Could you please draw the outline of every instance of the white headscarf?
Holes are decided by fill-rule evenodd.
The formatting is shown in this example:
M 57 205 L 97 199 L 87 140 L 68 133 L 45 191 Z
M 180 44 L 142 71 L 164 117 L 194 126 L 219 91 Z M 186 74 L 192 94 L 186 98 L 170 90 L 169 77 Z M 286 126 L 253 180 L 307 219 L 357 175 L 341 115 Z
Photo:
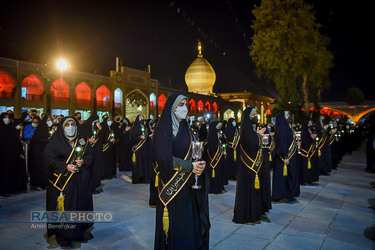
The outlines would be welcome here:
M 188 99 L 187 97 L 183 95 L 179 95 L 175 100 L 171 108 L 172 126 L 172 131 L 174 138 L 177 134 L 179 129 L 179 125 L 182 120 L 177 117 L 175 113 L 176 110 L 180 102 L 184 99 Z

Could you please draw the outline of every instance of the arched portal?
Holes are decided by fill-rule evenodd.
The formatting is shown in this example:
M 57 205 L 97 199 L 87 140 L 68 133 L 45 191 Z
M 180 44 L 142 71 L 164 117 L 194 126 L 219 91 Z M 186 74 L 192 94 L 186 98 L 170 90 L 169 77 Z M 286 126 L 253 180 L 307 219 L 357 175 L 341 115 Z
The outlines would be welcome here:
M 167 99 L 165 95 L 163 94 L 161 94 L 158 99 L 158 110 L 161 112 L 163 109 L 165 105 Z
M 122 100 L 123 94 L 121 89 L 119 88 L 117 88 L 114 92 L 114 102 L 115 108 L 120 108 L 122 105 Z
M 89 86 L 84 82 L 82 82 L 76 86 L 75 91 L 75 98 L 76 104 L 81 105 L 90 105 L 91 101 L 91 90 Z
M 143 115 L 147 120 L 148 110 L 147 111 L 148 106 L 148 99 L 146 95 L 142 92 L 140 90 L 136 89 L 131 92 L 127 95 L 125 99 L 126 105 L 126 116 L 129 120 L 133 122 L 139 114 Z
M 212 111 L 215 115 L 218 111 L 218 106 L 216 102 L 215 101 L 212 105 Z
M 9 74 L 4 71 L 0 70 L 0 98 L 12 98 L 12 92 L 15 86 L 14 81 L 10 74 Z
M 155 108 L 157 104 L 156 97 L 157 96 L 153 93 L 151 93 L 149 97 L 150 110 L 151 112 L 154 111 Z
M 52 102 L 63 103 L 68 103 L 69 101 L 69 87 L 67 83 L 65 81 L 61 79 L 58 79 L 52 83 L 50 91 L 51 91 L 51 100 Z
M 234 111 L 230 109 L 227 109 L 224 113 L 224 120 L 228 120 L 230 118 L 235 118 Z
M 208 100 L 205 104 L 205 106 L 204 111 L 207 112 L 211 111 L 211 105 L 209 101 Z
M 195 113 L 196 109 L 196 104 L 194 99 L 190 99 L 189 104 L 189 112 L 191 113 Z
M 199 100 L 197 105 L 198 111 L 199 112 L 203 112 L 203 104 L 202 100 Z
M 110 106 L 110 92 L 108 88 L 104 85 L 101 85 L 96 91 L 96 101 L 98 106 Z
M 42 96 L 42 95 L 44 91 L 44 88 L 42 83 L 38 77 L 34 75 L 30 75 L 23 80 L 22 85 L 22 90 L 21 94 L 22 98 L 27 99 L 25 100 L 40 101 Z

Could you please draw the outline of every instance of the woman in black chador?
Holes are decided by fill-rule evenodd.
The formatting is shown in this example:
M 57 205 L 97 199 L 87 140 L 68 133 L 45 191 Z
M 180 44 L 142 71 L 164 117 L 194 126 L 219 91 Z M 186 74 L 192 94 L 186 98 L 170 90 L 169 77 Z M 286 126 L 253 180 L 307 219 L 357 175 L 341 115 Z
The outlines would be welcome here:
M 50 139 L 45 149 L 44 165 L 45 164 L 48 178 L 46 208 L 47 211 L 93 211 L 93 206 L 92 195 L 89 183 L 89 171 L 92 160 L 92 153 L 91 148 L 86 138 L 79 134 L 77 128 L 77 121 L 71 116 L 62 118 L 57 130 Z M 57 242 L 63 247 L 72 247 L 72 241 L 82 241 L 90 239 L 94 237 L 88 231 L 93 224 L 91 223 L 77 223 L 65 228 L 58 228 L 56 224 L 49 225 L 47 231 L 48 238 L 55 233 Z
M 227 153 L 225 161 L 225 176 L 227 180 L 230 179 L 236 179 L 237 169 L 237 163 L 239 159 L 239 155 L 237 155 L 237 148 L 239 145 L 239 138 L 240 138 L 238 129 L 237 129 L 235 120 L 231 117 L 228 121 L 224 132 L 227 143 L 226 151 Z
M 222 136 L 220 132 L 222 125 L 219 121 L 209 122 L 209 131 L 207 141 L 207 162 L 209 163 L 207 167 L 207 173 L 210 183 L 209 189 L 209 193 L 218 194 L 222 193 L 224 190 L 224 154 L 226 154 L 225 150 L 223 149 Z
M 277 201 L 291 203 L 295 203 L 297 200 L 293 197 L 298 197 L 300 193 L 300 188 L 299 186 L 297 160 L 296 156 L 297 150 L 297 142 L 296 144 L 294 133 L 291 126 L 292 118 L 289 111 L 282 111 L 276 116 L 275 131 L 275 165 L 273 173 L 272 194 L 272 200 Z
M 49 115 L 45 115 L 41 121 L 38 125 L 34 132 L 30 143 L 29 160 L 30 185 L 30 189 L 39 191 L 45 189 L 48 181 L 45 169 L 44 163 L 44 150 L 47 144 L 50 137 L 50 127 L 52 127 L 52 121 Z
M 93 162 L 90 168 L 90 185 L 92 193 L 96 194 L 103 190 L 100 188 L 101 184 L 103 165 L 103 143 L 105 139 L 108 135 L 103 130 L 101 125 L 99 121 L 99 117 L 95 114 L 93 114 L 81 125 L 79 127 L 79 132 L 83 135 L 87 137 L 90 144 L 89 144 L 92 148 Z
M 18 132 L 10 120 L 14 117 L 6 113 L 2 113 L 0 116 L 0 184 L 0 196 L 5 195 L 5 196 L 12 195 L 18 192 L 26 192 L 27 188 L 27 178 L 25 162 L 24 157 L 24 153 L 20 137 Z
M 130 142 L 130 135 L 131 125 L 130 121 L 126 118 L 124 118 L 121 126 L 119 130 L 120 139 L 120 143 L 119 158 L 120 162 L 119 171 L 131 171 L 132 167 L 132 152 Z
M 256 109 L 249 107 L 243 111 L 241 126 L 240 141 L 239 146 L 241 151 L 238 169 L 236 193 L 235 201 L 233 222 L 238 223 L 258 223 L 264 213 L 262 202 L 259 176 L 261 173 L 263 158 L 260 135 L 264 133 L 265 128 L 262 129 L 256 128 L 257 120 L 257 116 Z
M 116 125 L 113 122 L 110 118 L 106 117 L 101 124 L 103 134 L 107 136 L 104 137 L 103 148 L 103 159 L 102 180 L 107 179 L 111 179 L 116 177 L 116 150 L 115 145 L 116 139 L 116 135 L 114 131 Z
M 328 118 L 324 118 L 324 116 L 320 116 L 317 121 L 316 126 L 317 135 L 319 139 L 318 144 L 318 152 L 319 162 L 321 174 L 325 175 L 329 175 L 332 170 L 332 157 L 330 143 L 329 145 L 330 129 L 328 123 Z
M 300 184 L 307 184 L 311 185 L 314 182 L 318 182 L 320 173 L 318 153 L 317 147 L 317 143 L 315 139 L 317 136 L 315 129 L 315 127 L 311 121 L 307 121 L 302 125 L 301 138 L 301 155 L 302 157 L 300 169 Z
M 149 148 L 146 147 L 146 142 L 150 132 L 145 123 L 143 115 L 138 115 L 131 130 L 130 135 L 132 151 L 133 155 L 132 156 L 133 165 L 132 172 L 132 184 L 141 183 L 149 183 L 151 175 L 152 167 L 149 163 L 148 156 L 151 152 L 149 152 Z
M 210 227 L 208 205 L 208 196 L 206 188 L 207 183 L 204 175 L 201 175 L 205 167 L 205 162 L 201 161 L 191 163 L 191 144 L 192 136 L 190 132 L 189 127 L 185 119 L 188 111 L 186 106 L 188 102 L 186 97 L 177 93 L 174 93 L 168 97 L 162 113 L 156 126 L 153 138 L 153 146 L 155 158 L 157 163 L 159 198 L 157 202 L 156 211 L 155 249 L 209 249 L 209 231 Z M 202 189 L 191 189 L 195 181 L 194 174 L 200 175 L 199 179 Z

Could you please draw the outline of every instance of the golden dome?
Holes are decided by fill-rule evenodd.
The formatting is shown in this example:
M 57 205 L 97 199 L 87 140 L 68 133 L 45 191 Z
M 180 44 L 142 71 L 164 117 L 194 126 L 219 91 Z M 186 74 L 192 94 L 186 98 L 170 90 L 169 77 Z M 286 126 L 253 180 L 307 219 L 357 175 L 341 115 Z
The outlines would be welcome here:
M 187 70 L 185 74 L 185 81 L 188 87 L 188 91 L 203 94 L 208 94 L 213 93 L 213 87 L 215 83 L 216 79 L 216 75 L 214 70 L 210 64 L 207 60 L 203 58 L 201 51 L 201 44 L 199 41 L 198 46 L 198 56 L 190 65 Z

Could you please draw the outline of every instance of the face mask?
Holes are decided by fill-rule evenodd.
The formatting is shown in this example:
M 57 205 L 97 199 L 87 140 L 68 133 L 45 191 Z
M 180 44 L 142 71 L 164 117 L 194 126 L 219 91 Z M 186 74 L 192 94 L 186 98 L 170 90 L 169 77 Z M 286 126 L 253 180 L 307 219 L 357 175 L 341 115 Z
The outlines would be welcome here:
M 54 123 L 57 124 L 58 123 L 58 119 L 56 119 L 58 118 L 54 119 Z
M 30 116 L 26 116 L 25 121 L 32 121 L 32 118 Z
M 184 105 L 185 106 L 177 107 L 174 112 L 174 113 L 178 119 L 183 120 L 181 119 L 185 119 L 188 113 L 188 110 L 186 106 Z
M 16 128 L 18 130 L 22 127 L 19 125 L 17 125 Z
M 110 126 L 112 125 L 112 121 L 107 121 L 107 125 Z
M 232 122 L 233 127 L 237 126 L 236 125 L 236 122 Z
M 69 126 L 64 128 L 64 130 L 66 134 L 67 135 L 71 137 L 75 135 L 76 127 L 71 125 Z
M 36 123 L 32 123 L 32 127 L 35 128 L 39 125 Z
M 4 125 L 8 125 L 10 123 L 10 119 L 8 118 L 3 118 L 3 122 L 6 124 Z
M 286 119 L 288 123 L 291 123 L 292 121 L 292 117 L 290 116 L 289 115 Z
M 47 122 L 48 127 L 51 127 L 53 123 L 51 122 L 53 121 L 49 120 Z
M 250 119 L 253 124 L 259 123 L 258 122 L 258 117 L 256 116 L 252 117 L 250 118 L 252 119 Z

